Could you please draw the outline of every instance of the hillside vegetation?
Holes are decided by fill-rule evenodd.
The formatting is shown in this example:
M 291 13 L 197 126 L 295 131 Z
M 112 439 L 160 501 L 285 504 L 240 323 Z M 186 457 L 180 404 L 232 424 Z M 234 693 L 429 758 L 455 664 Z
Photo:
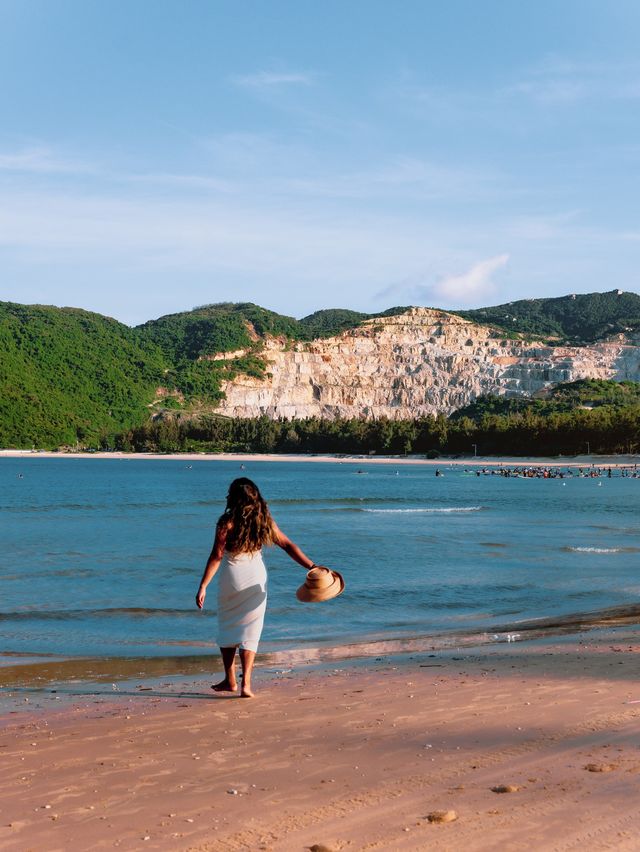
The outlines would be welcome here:
M 342 309 L 327 309 L 318 311 L 299 320 L 294 318 L 276 313 L 251 303 L 219 303 L 196 308 L 192 311 L 169 315 L 148 322 L 135 329 L 141 336 L 156 343 L 172 361 L 195 360 L 199 357 L 249 348 L 259 350 L 261 338 L 266 335 L 286 337 L 291 340 L 309 340 L 332 336 L 359 325 L 363 320 L 401 313 L 409 308 L 397 307 L 375 315 Z
M 263 377 L 266 366 L 261 356 L 265 335 L 280 336 L 293 342 L 331 336 L 358 326 L 364 320 L 401 313 L 408 308 L 395 307 L 375 315 L 342 309 L 320 310 L 298 320 L 249 303 L 222 303 L 162 317 L 132 329 L 110 318 L 79 309 L 0 303 L 0 445 L 20 447 L 97 446 L 145 425 L 158 409 L 211 410 L 222 396 L 221 383 L 242 373 Z M 500 327 L 510 334 L 521 333 L 590 342 L 614 332 L 640 329 L 640 296 L 617 292 L 519 302 L 461 313 L 468 318 Z M 477 423 L 483 416 L 556 415 L 571 402 L 553 394 L 548 400 L 479 400 L 474 410 L 460 414 L 456 422 Z M 609 386 L 607 393 L 615 395 L 634 394 L 623 382 L 616 390 Z M 591 387 L 562 393 L 594 393 Z M 405 446 L 412 442 L 398 439 Z
M 453 413 L 450 417 L 453 421 L 468 418 L 478 423 L 491 416 L 507 416 L 528 413 L 549 415 L 575 411 L 581 409 L 585 410 L 609 408 L 613 409 L 640 406 L 640 383 L 629 381 L 616 382 L 612 380 L 584 379 L 573 382 L 560 384 L 549 390 L 543 397 L 533 398 L 509 398 L 502 396 L 482 396 L 471 404 Z
M 143 422 L 148 416 L 147 408 L 163 375 L 163 358 L 157 347 L 143 343 L 133 330 L 115 320 L 78 309 L 0 303 L 0 446 L 36 447 L 54 447 L 65 444 L 94 444 L 100 437 Z
M 118 436 L 117 447 L 124 450 L 159 451 L 342 453 L 424 454 L 432 458 L 441 454 L 539 456 L 637 452 L 640 448 L 640 383 L 591 380 L 558 385 L 548 400 L 506 399 L 502 397 L 484 397 L 447 418 L 443 416 L 396 420 L 381 418 L 374 420 L 312 418 L 298 421 L 272 420 L 266 417 L 238 419 L 209 415 L 194 419 L 178 417 L 152 422 Z
M 357 326 L 365 319 L 402 312 L 407 308 L 393 308 L 381 314 L 368 314 L 339 309 L 330 309 L 318 311 L 300 320 L 271 311 L 251 303 L 221 303 L 198 307 L 192 311 L 169 315 L 148 322 L 133 330 L 145 341 L 158 346 L 171 366 L 164 378 L 164 385 L 177 395 L 166 399 L 183 399 L 188 403 L 196 400 L 214 405 L 222 396 L 221 384 L 241 373 L 261 378 L 265 375 L 266 365 L 260 356 L 265 336 L 283 337 L 292 341 L 302 341 L 331 336 Z M 215 355 L 242 352 L 235 357 L 214 359 Z
M 567 296 L 555 298 L 522 300 L 487 308 L 453 312 L 478 324 L 491 325 L 514 334 L 543 338 L 555 338 L 561 341 L 577 343 L 591 343 L 613 334 L 640 331 L 640 295 L 615 290 L 610 292 Z

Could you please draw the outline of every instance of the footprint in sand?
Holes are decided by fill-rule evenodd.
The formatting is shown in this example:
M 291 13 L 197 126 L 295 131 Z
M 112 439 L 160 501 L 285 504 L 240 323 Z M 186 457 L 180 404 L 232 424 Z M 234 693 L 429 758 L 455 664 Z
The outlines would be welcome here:
M 520 787 L 516 785 L 495 785 L 497 786 L 491 787 L 491 791 L 495 793 L 512 793 L 520 791 Z

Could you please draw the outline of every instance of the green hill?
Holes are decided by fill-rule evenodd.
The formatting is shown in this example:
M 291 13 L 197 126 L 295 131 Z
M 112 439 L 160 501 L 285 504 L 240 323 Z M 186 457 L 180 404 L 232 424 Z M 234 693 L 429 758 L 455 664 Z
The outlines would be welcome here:
M 300 319 L 282 315 L 250 303 L 220 303 L 162 317 L 132 329 L 114 320 L 79 309 L 0 303 L 0 445 L 17 447 L 75 445 L 97 446 L 100 441 L 149 421 L 157 389 L 161 387 L 159 406 L 209 411 L 221 397 L 221 383 L 241 373 L 263 376 L 267 365 L 261 358 L 265 335 L 277 335 L 294 342 L 327 337 L 358 326 L 364 320 L 401 313 L 408 308 L 396 307 L 374 315 L 339 308 L 318 311 Z M 507 334 L 525 334 L 581 342 L 596 340 L 615 332 L 640 329 L 640 296 L 617 292 L 525 301 L 460 313 L 464 317 L 501 328 Z M 576 390 L 578 383 L 571 389 L 557 389 L 549 400 L 506 400 L 502 398 L 476 402 L 476 411 L 493 406 L 534 406 L 543 411 L 550 405 L 570 407 L 576 400 L 565 395 L 594 392 L 594 385 Z M 609 396 L 635 393 L 623 384 L 606 383 Z M 216 359 L 212 356 L 225 353 L 239 354 Z M 589 403 L 583 397 L 578 404 L 585 407 Z M 476 417 L 471 412 L 459 416 Z
M 265 335 L 284 337 L 290 340 L 309 340 L 332 336 L 350 328 L 355 328 L 365 319 L 403 312 L 406 308 L 393 308 L 381 314 L 368 314 L 340 309 L 320 310 L 300 320 L 276 313 L 251 303 L 220 303 L 198 307 L 191 311 L 168 315 L 148 322 L 134 329 L 143 341 L 154 344 L 160 348 L 171 368 L 165 376 L 163 384 L 188 402 L 198 400 L 215 404 L 221 397 L 221 383 L 241 373 L 261 377 L 265 374 L 266 365 L 260 356 Z M 240 350 L 244 353 L 229 359 L 212 359 L 215 354 L 232 353 Z
M 545 338 L 556 338 L 562 341 L 578 343 L 594 342 L 612 334 L 640 330 L 640 295 L 615 290 L 610 292 L 567 296 L 555 298 L 522 300 L 487 308 L 454 312 L 476 323 L 494 326 L 513 334 Z
M 343 309 L 326 309 L 315 312 L 299 320 L 300 334 L 300 339 L 308 340 L 333 336 L 343 331 L 357 327 L 364 320 L 397 315 L 409 310 L 409 306 L 397 306 L 380 313 L 370 314 Z
M 615 410 L 626 408 L 640 408 L 640 383 L 629 381 L 618 382 L 614 380 L 585 379 L 567 383 L 561 383 L 547 391 L 544 397 L 534 398 L 495 396 L 491 395 L 480 397 L 471 404 L 460 409 L 450 415 L 450 420 L 455 421 L 467 418 L 479 424 L 487 417 L 506 417 L 513 415 L 529 413 L 547 415 L 563 413 L 586 409 L 590 410 L 604 408 Z
M 182 361 L 193 361 L 200 357 L 253 347 L 258 339 L 266 334 L 298 337 L 298 320 L 278 314 L 250 303 L 222 303 L 195 308 L 191 311 L 168 315 L 148 322 L 134 329 L 142 339 L 148 340 L 159 346 L 169 360 L 175 363 Z
M 0 447 L 54 447 L 95 441 L 103 434 L 112 434 L 126 424 L 134 425 L 148 419 L 147 407 L 162 376 L 163 358 L 157 347 L 143 343 L 132 329 L 112 319 L 78 309 L 0 303 Z
M 168 315 L 149 321 L 135 329 L 143 338 L 157 344 L 171 361 L 193 361 L 203 356 L 249 348 L 259 351 L 261 338 L 266 335 L 283 336 L 293 340 L 308 340 L 335 335 L 347 329 L 354 328 L 367 319 L 401 313 L 408 308 L 398 307 L 376 314 L 369 314 L 343 309 L 326 309 L 315 312 L 299 320 L 288 316 L 279 314 L 251 303 L 219 303 L 198 307 L 191 311 Z

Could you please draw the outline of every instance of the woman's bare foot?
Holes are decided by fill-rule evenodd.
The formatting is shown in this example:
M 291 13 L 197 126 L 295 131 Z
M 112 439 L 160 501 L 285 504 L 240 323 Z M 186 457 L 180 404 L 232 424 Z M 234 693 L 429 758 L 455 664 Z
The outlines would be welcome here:
M 241 698 L 254 698 L 255 696 L 249 684 L 246 684 L 243 680 L 241 691 Z
M 237 682 L 226 677 L 225 679 L 211 686 L 211 690 L 218 692 L 228 691 L 233 692 L 237 692 Z

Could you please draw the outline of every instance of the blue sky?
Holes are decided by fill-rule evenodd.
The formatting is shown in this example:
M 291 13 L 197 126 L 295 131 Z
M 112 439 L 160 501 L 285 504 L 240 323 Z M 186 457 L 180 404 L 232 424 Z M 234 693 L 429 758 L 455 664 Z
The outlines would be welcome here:
M 634 0 L 535 0 L 459 0 L 235 2 L 193 0 L 0 0 L 0 299 L 86 307 L 131 324 L 215 301 L 251 301 L 297 317 L 328 306 L 375 312 L 396 304 L 472 307 L 526 298 L 615 289 L 639 291 L 640 220 L 640 5 Z

